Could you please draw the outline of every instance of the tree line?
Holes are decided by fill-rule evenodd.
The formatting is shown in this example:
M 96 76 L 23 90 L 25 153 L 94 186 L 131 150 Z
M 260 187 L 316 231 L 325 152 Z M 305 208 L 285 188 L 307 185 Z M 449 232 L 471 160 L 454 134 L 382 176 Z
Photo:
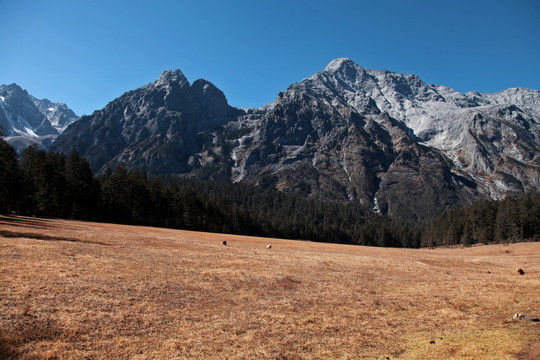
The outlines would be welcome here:
M 527 194 L 521 197 L 509 197 L 500 201 L 483 201 L 463 209 L 443 213 L 425 225 L 421 246 L 456 245 L 460 244 L 465 246 L 480 243 L 486 244 L 525 241 L 540 241 L 540 194 Z
M 540 233 L 540 197 L 530 195 L 520 199 L 508 199 L 502 202 L 484 202 L 469 208 L 444 214 L 427 223 L 414 223 L 406 220 L 375 214 L 371 210 L 352 203 L 341 203 L 301 197 L 295 194 L 243 184 L 235 184 L 228 182 L 211 182 L 175 177 L 150 177 L 146 173 L 118 166 L 98 175 L 93 174 L 87 161 L 75 152 L 68 155 L 41 150 L 34 146 L 27 147 L 19 156 L 9 144 L 0 138 L 0 213 L 106 222 L 280 238 L 375 246 L 411 247 L 515 241 L 522 239 L 538 240 Z

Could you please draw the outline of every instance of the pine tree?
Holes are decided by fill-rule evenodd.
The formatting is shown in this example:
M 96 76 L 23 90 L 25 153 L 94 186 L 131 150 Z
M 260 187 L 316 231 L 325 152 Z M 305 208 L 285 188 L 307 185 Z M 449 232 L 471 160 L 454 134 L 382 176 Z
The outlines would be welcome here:
M 119 165 L 112 171 L 109 169 L 99 178 L 102 196 L 102 208 L 104 220 L 117 223 L 131 223 L 130 209 L 129 208 L 128 201 L 129 195 L 127 191 L 128 187 L 127 171 L 123 166 Z
M 69 204 L 69 217 L 77 219 L 87 220 L 95 218 L 95 214 L 97 211 L 98 199 L 100 198 L 99 189 L 91 171 L 89 163 L 74 150 L 66 159 L 65 170 L 65 174 L 67 186 L 66 191 Z
M 23 190 L 21 191 L 19 200 L 22 213 L 26 215 L 31 215 L 44 216 L 43 211 L 43 203 L 44 193 L 43 185 L 45 178 L 45 170 L 46 152 L 37 148 L 37 145 L 28 146 L 21 154 L 20 159 L 20 165 L 23 175 Z
M 17 155 L 15 149 L 2 139 L 0 139 L 0 213 L 5 214 L 16 210 L 17 200 L 17 195 L 22 178 L 19 169 L 17 161 Z

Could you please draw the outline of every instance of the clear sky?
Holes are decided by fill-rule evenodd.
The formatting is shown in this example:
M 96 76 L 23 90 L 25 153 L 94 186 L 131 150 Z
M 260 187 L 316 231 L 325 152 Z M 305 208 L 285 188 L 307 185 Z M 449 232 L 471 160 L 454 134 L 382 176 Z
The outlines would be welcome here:
M 461 91 L 495 92 L 511 87 L 526 87 L 540 90 L 540 0 L 378 0 L 242 0 L 0 0 L 0 84 L 17 83 L 35 97 L 66 103 L 79 115 L 92 113 L 123 93 L 154 81 L 167 69 L 181 69 L 190 82 L 203 78 L 213 83 L 225 93 L 231 106 L 256 107 L 271 101 L 291 84 L 322 70 L 333 59 L 346 56 L 365 68 L 383 69 L 406 74 L 414 73 L 428 83 L 446 85 Z

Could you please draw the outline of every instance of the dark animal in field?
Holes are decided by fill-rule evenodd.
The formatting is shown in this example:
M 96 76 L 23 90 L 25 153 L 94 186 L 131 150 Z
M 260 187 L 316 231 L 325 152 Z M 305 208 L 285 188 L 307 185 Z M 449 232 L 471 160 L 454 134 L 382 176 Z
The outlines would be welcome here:
M 518 274 L 523 275 L 524 275 L 524 270 L 520 268 L 517 269 Z
M 227 241 L 223 241 L 222 244 L 224 246 L 228 245 L 227 244 Z

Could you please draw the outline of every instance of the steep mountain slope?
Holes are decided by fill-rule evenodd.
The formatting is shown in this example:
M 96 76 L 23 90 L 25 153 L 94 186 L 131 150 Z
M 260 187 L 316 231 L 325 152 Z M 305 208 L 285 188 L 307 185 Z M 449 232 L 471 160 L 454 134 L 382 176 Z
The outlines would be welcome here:
M 137 167 L 151 173 L 164 174 L 172 173 L 176 174 L 188 172 L 198 167 L 193 157 L 201 148 L 202 144 L 212 140 L 205 133 L 237 118 L 241 111 L 229 106 L 222 92 L 206 80 L 198 80 L 190 84 L 180 70 L 164 72 L 157 81 L 125 94 L 108 104 L 104 109 L 82 118 L 66 130 L 50 149 L 68 152 L 75 150 L 86 157 L 96 172 L 121 163 L 131 168 Z
M 452 162 L 440 150 L 420 144 L 413 132 L 402 122 L 381 111 L 374 99 L 358 91 L 350 91 L 351 85 L 339 79 L 339 74 L 332 63 L 325 71 L 292 86 L 282 94 L 260 114 L 254 114 L 251 118 L 260 117 L 252 131 L 240 139 L 233 151 L 236 167 L 232 177 L 236 181 L 248 181 L 261 182 L 278 188 L 335 199 L 346 199 L 359 202 L 366 206 L 373 206 L 375 211 L 413 218 L 430 217 L 452 206 L 464 206 L 482 197 L 481 191 L 467 173 L 455 168 Z
M 19 151 L 23 149 L 27 146 L 35 143 L 43 147 L 49 146 L 52 142 L 68 125 L 77 120 L 77 115 L 63 103 L 54 103 L 46 99 L 40 100 L 32 96 L 25 90 L 16 84 L 0 85 L 0 125 L 3 129 L 6 136 L 6 140 Z
M 496 94 L 460 93 L 447 87 L 428 85 L 416 76 L 365 69 L 348 59 L 341 58 L 333 61 L 321 72 L 290 86 L 271 103 L 258 109 L 240 110 L 229 106 L 222 92 L 203 79 L 190 84 L 180 71 L 167 71 L 156 82 L 125 94 L 100 110 L 70 126 L 56 141 L 51 149 L 67 152 L 75 150 L 87 158 L 96 172 L 120 163 L 129 168 L 139 167 L 154 174 L 175 174 L 206 179 L 225 179 L 340 201 L 354 201 L 370 207 L 375 211 L 415 219 L 430 218 L 449 208 L 466 206 L 479 199 L 538 191 L 540 183 L 540 92 L 526 89 L 510 89 Z

